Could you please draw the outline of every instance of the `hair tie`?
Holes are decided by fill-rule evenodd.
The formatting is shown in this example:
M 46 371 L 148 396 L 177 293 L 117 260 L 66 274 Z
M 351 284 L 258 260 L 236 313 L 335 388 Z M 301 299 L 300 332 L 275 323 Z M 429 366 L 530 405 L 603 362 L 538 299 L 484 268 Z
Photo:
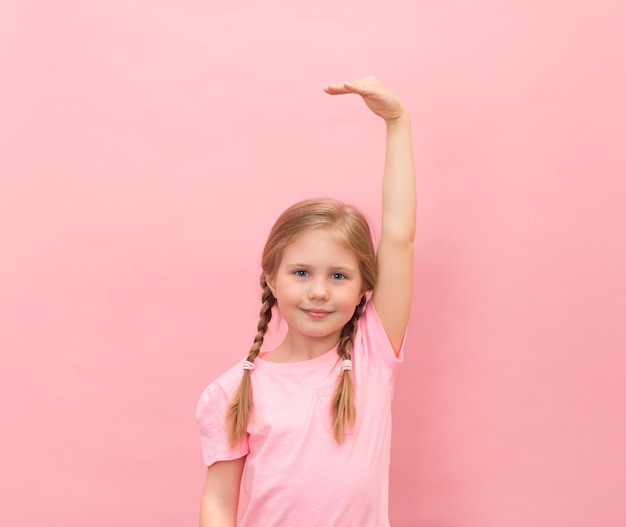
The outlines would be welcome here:
M 351 371 L 352 369 L 352 361 L 349 359 L 344 359 L 346 360 L 342 360 L 342 371 Z
M 249 371 L 254 370 L 255 366 L 254 365 L 251 361 L 245 360 L 244 360 L 242 364 L 244 370 L 248 370 Z

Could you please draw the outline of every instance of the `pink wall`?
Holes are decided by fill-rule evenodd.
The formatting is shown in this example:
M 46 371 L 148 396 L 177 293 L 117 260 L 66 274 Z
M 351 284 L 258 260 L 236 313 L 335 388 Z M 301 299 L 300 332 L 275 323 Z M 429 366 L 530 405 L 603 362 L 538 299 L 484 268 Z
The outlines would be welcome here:
M 278 2 L 229 3 L 184 1 L 39 2 L 20 0 L 0 4 L 0 249 L 1 421 L 0 526 L 195 526 L 203 473 L 193 412 L 201 388 L 248 349 L 256 324 L 258 257 L 271 222 L 284 207 L 303 197 L 329 194 L 358 203 L 376 218 L 384 129 L 355 99 L 330 98 L 321 91 L 326 83 L 375 73 L 402 94 L 413 113 L 420 199 L 414 307 L 406 362 L 397 387 L 390 512 L 394 527 L 613 527 L 626 525 L 625 381 L 626 233 L 623 206 L 626 196 L 624 39 L 619 26 L 626 14 L 621 2 L 494 1 Z

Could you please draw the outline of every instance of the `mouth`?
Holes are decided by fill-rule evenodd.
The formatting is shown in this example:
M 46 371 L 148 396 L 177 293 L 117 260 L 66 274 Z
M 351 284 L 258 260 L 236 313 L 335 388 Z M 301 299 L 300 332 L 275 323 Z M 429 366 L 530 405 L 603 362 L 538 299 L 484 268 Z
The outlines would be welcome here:
M 305 314 L 311 318 L 318 319 L 322 319 L 326 317 L 331 314 L 331 311 L 324 310 L 320 309 L 302 309 L 302 310 Z

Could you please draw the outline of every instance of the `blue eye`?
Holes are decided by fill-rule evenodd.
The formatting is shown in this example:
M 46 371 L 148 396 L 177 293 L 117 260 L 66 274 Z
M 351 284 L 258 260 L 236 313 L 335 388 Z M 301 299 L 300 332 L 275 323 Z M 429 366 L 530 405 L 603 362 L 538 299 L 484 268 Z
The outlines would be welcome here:
M 295 272 L 294 270 L 294 275 L 298 276 L 299 277 L 304 277 L 308 276 L 308 271 L 302 270 L 296 270 Z
M 346 279 L 346 276 L 344 274 L 340 273 L 333 273 L 332 272 L 331 277 L 333 280 L 342 280 Z

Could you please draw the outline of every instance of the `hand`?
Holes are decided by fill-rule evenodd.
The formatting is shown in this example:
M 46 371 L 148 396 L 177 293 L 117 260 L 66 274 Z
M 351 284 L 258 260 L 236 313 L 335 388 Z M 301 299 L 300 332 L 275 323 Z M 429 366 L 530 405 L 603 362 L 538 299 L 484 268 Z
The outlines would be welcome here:
M 323 90 L 327 93 L 332 95 L 349 94 L 357 94 L 361 96 L 368 107 L 371 111 L 385 120 L 388 124 L 408 115 L 406 108 L 400 99 L 377 79 L 373 77 L 368 77 L 341 84 L 330 84 Z

